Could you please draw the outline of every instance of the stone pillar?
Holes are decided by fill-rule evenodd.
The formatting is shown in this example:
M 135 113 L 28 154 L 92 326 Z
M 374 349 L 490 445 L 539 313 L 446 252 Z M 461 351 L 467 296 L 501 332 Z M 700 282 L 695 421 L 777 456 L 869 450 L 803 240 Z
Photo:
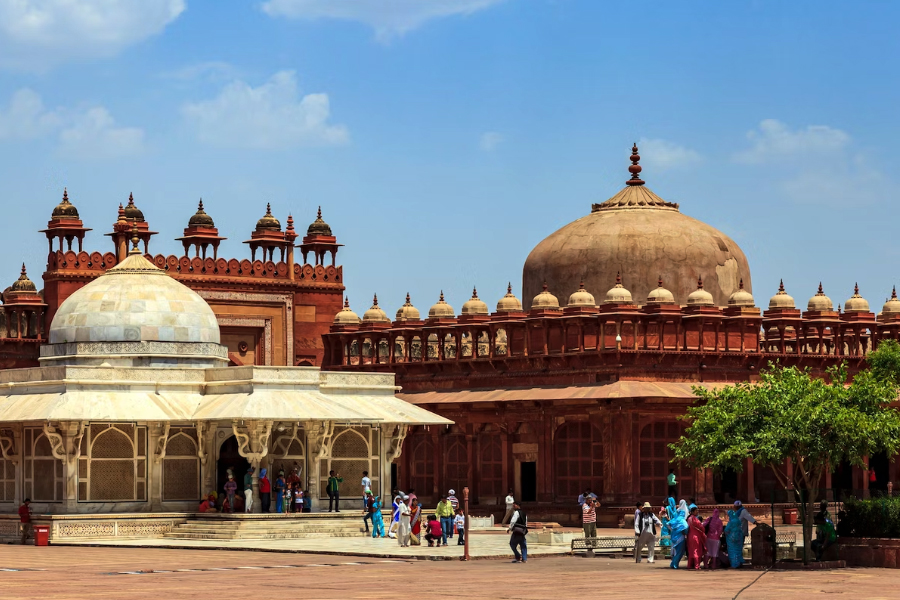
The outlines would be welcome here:
M 312 462 L 308 472 L 307 490 L 312 496 L 311 510 L 316 511 L 321 507 L 320 491 L 321 469 L 321 461 L 331 457 L 331 442 L 334 430 L 334 422 L 307 421 L 303 424 L 306 435 L 306 444 L 308 460 Z
M 44 432 L 50 442 L 53 456 L 63 462 L 63 476 L 65 484 L 64 488 L 63 513 L 77 513 L 78 487 L 77 475 L 78 471 L 78 461 L 80 454 L 81 441 L 87 427 L 87 422 L 74 422 L 65 422 L 59 430 L 48 423 L 44 423 Z
M 252 477 L 251 489 L 253 494 L 252 512 L 261 512 L 260 508 L 258 478 L 261 461 L 268 455 L 269 443 L 274 422 L 253 420 L 246 421 L 246 426 L 240 426 L 236 419 L 232 424 L 232 430 L 238 442 L 239 454 L 248 460 L 249 464 L 254 470 Z M 240 487 L 244 482 L 238 482 Z
M 170 423 L 152 423 L 148 429 L 150 449 L 153 449 L 152 459 L 148 461 L 148 499 L 151 512 L 163 512 L 161 489 L 162 471 L 170 429 Z

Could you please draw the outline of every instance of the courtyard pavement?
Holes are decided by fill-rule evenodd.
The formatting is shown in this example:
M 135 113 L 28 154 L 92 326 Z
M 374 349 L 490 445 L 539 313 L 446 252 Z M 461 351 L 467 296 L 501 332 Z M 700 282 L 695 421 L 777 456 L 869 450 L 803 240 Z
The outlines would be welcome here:
M 802 598 L 895 599 L 900 588 L 900 570 L 860 569 L 808 572 L 715 571 L 711 572 L 671 571 L 663 563 L 638 565 L 627 559 L 542 557 L 520 565 L 498 560 L 421 562 L 416 560 L 351 558 L 336 556 L 120 547 L 114 548 L 58 546 L 43 547 L 0 545 L 0 598 L 7 600 L 71 600 L 90 599 L 169 600 L 219 598 L 300 598 L 304 600 L 350 598 L 491 598 L 541 600 L 556 598 L 655 598 L 696 600 L 733 598 L 740 592 L 740 600 Z

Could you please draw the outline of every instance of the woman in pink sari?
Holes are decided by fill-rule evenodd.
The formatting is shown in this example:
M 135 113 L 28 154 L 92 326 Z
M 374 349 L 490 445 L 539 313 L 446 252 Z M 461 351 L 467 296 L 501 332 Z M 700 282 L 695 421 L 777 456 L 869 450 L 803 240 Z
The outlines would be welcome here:
M 687 520 L 688 522 L 687 547 L 687 557 L 688 561 L 687 568 L 699 570 L 703 562 L 703 558 L 706 552 L 706 546 L 707 538 L 703 524 L 698 517 L 699 509 L 694 505 L 690 505 L 690 515 Z
M 714 509 L 712 516 L 707 519 L 704 524 L 707 536 L 706 542 L 707 554 L 707 560 L 706 567 L 709 569 L 717 569 L 719 565 L 719 553 L 722 533 L 724 526 L 720 517 L 718 509 Z

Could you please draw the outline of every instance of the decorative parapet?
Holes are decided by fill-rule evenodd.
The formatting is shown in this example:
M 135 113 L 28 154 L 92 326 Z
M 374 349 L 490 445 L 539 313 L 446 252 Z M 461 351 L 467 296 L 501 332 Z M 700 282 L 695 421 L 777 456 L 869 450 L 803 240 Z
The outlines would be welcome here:
M 387 390 L 396 391 L 395 375 L 391 373 L 348 373 L 320 371 L 320 387 L 325 388 L 366 389 Z
M 211 357 L 224 360 L 228 359 L 227 347 L 216 343 L 204 342 L 171 342 L 145 341 L 133 342 L 124 341 L 120 342 L 74 342 L 43 345 L 40 349 L 41 360 L 50 360 L 74 356 L 84 357 L 89 356 L 97 357 L 102 356 L 138 356 Z

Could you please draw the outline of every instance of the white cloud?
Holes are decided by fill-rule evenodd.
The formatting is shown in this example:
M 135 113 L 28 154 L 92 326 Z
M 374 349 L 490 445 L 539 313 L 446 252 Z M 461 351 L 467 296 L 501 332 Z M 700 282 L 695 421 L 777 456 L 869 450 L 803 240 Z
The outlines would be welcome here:
M 109 56 L 159 33 L 185 10 L 185 0 L 0 0 L 0 64 L 19 68 L 44 67 L 72 60 Z
M 660 139 L 641 138 L 637 143 L 642 164 L 662 169 L 688 167 L 701 163 L 703 159 L 701 155 L 694 150 L 666 140 Z
M 117 127 L 113 118 L 105 107 L 98 106 L 81 109 L 56 108 L 51 110 L 46 108 L 39 94 L 26 88 L 14 93 L 7 107 L 0 107 L 0 141 L 46 138 L 57 136 L 58 146 L 57 151 L 63 157 L 79 159 L 116 158 L 137 153 L 142 150 L 144 133 L 142 129 L 129 127 Z
M 13 139 L 31 139 L 43 136 L 57 129 L 62 124 L 62 118 L 58 111 L 49 111 L 45 108 L 40 95 L 32 90 L 26 88 L 18 90 L 14 93 L 7 107 L 0 107 L 0 140 Z
M 280 71 L 269 80 L 255 89 L 243 81 L 235 81 L 225 86 L 216 98 L 186 105 L 182 108 L 183 115 L 196 128 L 199 140 L 215 146 L 266 149 L 278 149 L 306 145 L 336 145 L 346 143 L 350 137 L 344 125 L 329 124 L 330 108 L 328 95 L 323 93 L 300 95 L 294 71 Z
M 268 0 L 262 4 L 263 10 L 271 16 L 281 16 L 290 18 L 305 19 L 332 18 L 362 22 L 374 28 L 379 39 L 385 41 L 396 35 L 401 35 L 432 19 L 456 15 L 467 15 L 499 3 L 505 0 Z
M 758 129 L 748 132 L 747 137 L 751 144 L 750 148 L 737 154 L 735 158 L 738 162 L 753 163 L 760 163 L 787 158 L 802 158 L 809 155 L 832 153 L 843 149 L 850 143 L 850 136 L 841 130 L 822 125 L 812 125 L 805 128 L 792 130 L 787 124 L 774 119 L 767 119 L 760 122 Z
M 143 129 L 130 127 L 118 127 L 107 109 L 100 107 L 94 107 L 76 116 L 72 123 L 60 132 L 59 139 L 60 144 L 59 149 L 60 154 L 68 158 L 87 159 L 96 159 L 115 158 L 137 154 L 143 150 Z
M 491 151 L 495 149 L 500 143 L 504 141 L 504 137 L 501 133 L 493 131 L 484 132 L 480 137 L 480 146 L 482 150 Z

